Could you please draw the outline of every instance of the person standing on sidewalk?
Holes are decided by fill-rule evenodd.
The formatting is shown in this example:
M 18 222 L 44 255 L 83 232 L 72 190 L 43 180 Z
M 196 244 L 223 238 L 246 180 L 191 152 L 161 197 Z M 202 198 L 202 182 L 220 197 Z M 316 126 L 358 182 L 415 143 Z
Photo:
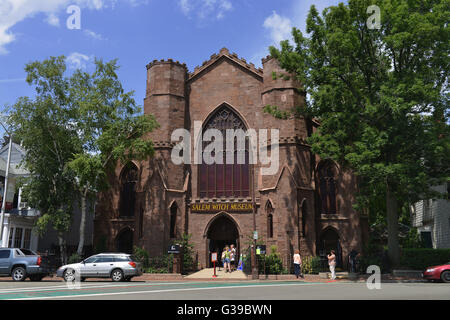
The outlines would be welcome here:
M 236 270 L 236 249 L 235 249 L 233 244 L 231 244 L 230 249 L 230 258 L 231 268 L 231 272 Z
M 331 253 L 327 256 L 328 258 L 328 262 L 331 273 L 331 279 L 334 280 L 336 279 L 335 268 L 336 264 L 336 260 L 335 251 L 333 250 L 331 250 Z
M 302 263 L 300 253 L 301 252 L 297 249 L 295 252 L 293 257 L 294 261 L 294 270 L 297 280 L 299 277 L 304 278 L 302 273 L 301 272 L 301 267 Z

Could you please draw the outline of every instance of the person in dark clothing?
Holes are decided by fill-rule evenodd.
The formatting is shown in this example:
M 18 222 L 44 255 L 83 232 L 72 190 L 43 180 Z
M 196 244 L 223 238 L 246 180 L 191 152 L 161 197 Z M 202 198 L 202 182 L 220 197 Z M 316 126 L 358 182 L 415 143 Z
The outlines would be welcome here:
M 350 271 L 352 273 L 356 273 L 356 260 L 358 255 L 359 255 L 357 251 L 353 248 L 349 255 L 349 259 Z

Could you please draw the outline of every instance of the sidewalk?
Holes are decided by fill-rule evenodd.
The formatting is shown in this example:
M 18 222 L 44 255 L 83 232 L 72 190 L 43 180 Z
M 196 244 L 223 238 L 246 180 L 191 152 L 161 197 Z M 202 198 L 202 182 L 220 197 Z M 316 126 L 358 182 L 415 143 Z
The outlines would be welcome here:
M 252 281 L 252 276 L 246 274 L 241 271 L 235 271 L 231 273 L 225 273 L 222 268 L 220 272 L 217 268 L 216 273 L 217 277 L 213 277 L 214 270 L 212 269 L 205 269 L 189 275 L 173 274 L 144 274 L 138 277 L 134 277 L 131 281 L 139 281 L 143 282 L 148 281 L 164 281 L 168 282 L 195 281 Z M 302 280 L 302 278 L 296 279 L 295 275 L 291 274 L 279 275 L 266 275 L 260 274 L 258 279 L 253 281 L 294 281 L 322 283 L 334 282 L 351 283 L 365 283 L 370 275 L 362 274 L 350 279 L 345 273 L 337 273 L 337 279 L 333 281 L 329 278 L 330 273 L 322 273 L 320 274 L 306 274 Z M 414 283 L 427 282 L 426 280 L 417 278 L 394 276 L 390 274 L 382 274 L 381 279 L 382 283 Z M 107 282 L 112 281 L 108 278 L 90 278 L 85 281 L 100 281 Z M 63 281 L 62 278 L 55 277 L 47 277 L 42 280 L 46 281 Z

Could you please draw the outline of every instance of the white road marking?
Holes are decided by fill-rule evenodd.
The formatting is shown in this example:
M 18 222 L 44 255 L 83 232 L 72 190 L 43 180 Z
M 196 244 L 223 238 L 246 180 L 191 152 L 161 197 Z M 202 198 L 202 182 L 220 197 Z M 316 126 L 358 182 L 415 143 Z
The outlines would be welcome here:
M 113 284 L 101 285 L 93 283 L 91 284 L 85 283 L 81 284 L 79 289 L 75 288 L 71 288 L 66 285 L 59 285 L 43 287 L 16 288 L 12 288 L 8 289 L 0 290 L 0 294 L 4 293 L 19 292 L 17 293 L 24 292 L 35 291 L 39 292 L 50 291 L 57 289 L 77 290 L 85 288 L 111 288 L 118 287 L 141 286 L 148 286 L 167 285 L 194 284 L 205 283 L 203 282 L 192 282 L 182 283 L 178 282 L 160 283 L 136 283 L 130 282 L 125 284 Z
M 328 283 L 296 283 L 292 284 L 282 284 L 260 285 L 236 286 L 216 287 L 198 288 L 176 289 L 154 290 L 144 291 L 122 292 L 107 293 L 89 294 L 84 294 L 64 295 L 48 297 L 39 297 L 25 298 L 9 299 L 12 300 L 30 300 L 53 299 L 69 298 L 78 297 L 106 296 L 113 295 L 128 295 L 132 294 L 153 293 L 177 292 L 188 291 L 197 291 L 210 290 L 225 289 L 248 288 L 271 287 L 294 286 L 303 286 L 323 284 L 330 284 Z

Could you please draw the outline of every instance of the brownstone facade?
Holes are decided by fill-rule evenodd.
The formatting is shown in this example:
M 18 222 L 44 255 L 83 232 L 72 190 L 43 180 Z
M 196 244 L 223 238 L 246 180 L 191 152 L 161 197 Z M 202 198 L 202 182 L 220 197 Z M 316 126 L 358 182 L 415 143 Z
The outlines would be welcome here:
M 263 59 L 263 68 L 259 69 L 223 48 L 219 54 L 215 54 L 190 74 L 185 65 L 171 60 L 154 61 L 147 66 L 147 89 L 143 112 L 155 115 L 160 127 L 148 135 L 155 145 L 155 156 L 144 162 L 118 166 L 111 178 L 112 188 L 99 196 L 96 212 L 94 240 L 97 245 L 105 244 L 107 250 L 129 251 L 133 245 L 144 247 L 153 257 L 165 253 L 170 242 L 184 233 L 191 234 L 199 268 L 209 267 L 210 252 L 227 244 L 235 243 L 239 250 L 246 248 L 253 232 L 254 222 L 251 208 L 253 191 L 256 204 L 256 227 L 259 237 L 267 246 L 276 245 L 286 267 L 290 268 L 293 251 L 299 247 L 302 255 L 316 255 L 333 248 L 339 252 L 345 268 L 348 253 L 354 248 L 360 252 L 367 235 L 367 219 L 353 209 L 357 189 L 355 177 L 335 163 L 322 161 L 312 153 L 305 140 L 318 124 L 301 118 L 278 119 L 264 112 L 264 105 L 275 105 L 282 111 L 304 105 L 304 97 L 295 89 L 301 86 L 282 70 L 276 60 L 270 57 Z M 280 137 L 279 149 L 280 153 L 279 170 L 275 175 L 261 175 L 260 164 L 248 166 L 250 190 L 236 194 L 219 191 L 212 196 L 200 193 L 200 166 L 195 164 L 174 165 L 170 157 L 175 143 L 171 141 L 171 133 L 181 127 L 194 133 L 194 121 L 208 122 L 219 110 L 224 110 L 235 117 L 248 129 L 279 129 Z M 208 208 L 208 204 L 233 204 L 245 209 L 240 212 L 223 210 L 196 210 L 192 208 Z M 133 201 L 132 212 L 124 213 L 123 201 Z M 225 179 L 230 179 L 225 170 Z

